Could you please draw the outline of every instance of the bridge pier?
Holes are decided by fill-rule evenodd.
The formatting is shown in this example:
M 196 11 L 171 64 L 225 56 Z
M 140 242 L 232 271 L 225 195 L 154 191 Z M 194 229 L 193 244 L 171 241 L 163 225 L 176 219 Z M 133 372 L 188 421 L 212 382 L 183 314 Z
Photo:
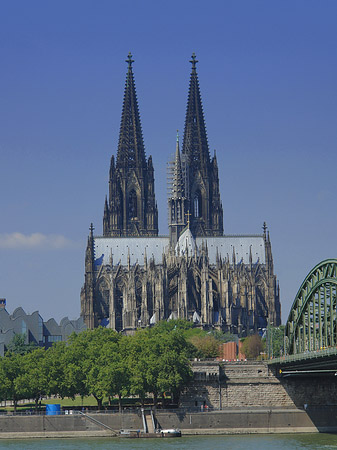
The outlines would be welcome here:
M 272 362 L 243 361 L 233 362 L 204 361 L 193 362 L 192 367 L 194 378 L 181 397 L 181 406 L 200 409 L 206 405 L 217 410 L 224 410 L 228 408 L 256 407 L 261 408 L 299 408 L 304 409 L 304 404 L 313 407 L 337 406 L 337 378 L 332 371 L 317 374 L 312 373 L 290 376 L 280 374 L 280 367 L 277 363 L 277 359 Z

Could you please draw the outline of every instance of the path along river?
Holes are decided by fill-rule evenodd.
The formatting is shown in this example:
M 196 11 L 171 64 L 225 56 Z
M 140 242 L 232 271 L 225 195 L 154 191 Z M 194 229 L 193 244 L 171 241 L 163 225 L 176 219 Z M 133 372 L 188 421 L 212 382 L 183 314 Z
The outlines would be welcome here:
M 337 435 L 331 434 L 290 434 L 288 435 L 273 435 L 217 436 L 198 436 L 169 439 L 130 439 L 126 438 L 74 439 L 42 439 L 20 440 L 0 440 L 0 450 L 8 449 L 13 450 L 130 450 L 150 450 L 154 449 L 165 450 L 218 450 L 222 449 L 237 450 L 298 450 L 302 449 L 309 450 L 317 449 L 321 450 L 337 449 Z

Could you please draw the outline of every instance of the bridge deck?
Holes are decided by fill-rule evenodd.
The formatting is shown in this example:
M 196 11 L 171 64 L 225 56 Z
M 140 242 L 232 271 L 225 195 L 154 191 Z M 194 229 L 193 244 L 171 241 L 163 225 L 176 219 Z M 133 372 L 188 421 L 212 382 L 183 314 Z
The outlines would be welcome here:
M 321 374 L 328 375 L 333 375 L 337 374 L 337 347 L 330 347 L 319 351 L 307 352 L 291 355 L 284 357 L 277 358 L 267 361 L 268 366 L 272 369 L 276 369 L 279 376 L 302 375 L 317 375 Z

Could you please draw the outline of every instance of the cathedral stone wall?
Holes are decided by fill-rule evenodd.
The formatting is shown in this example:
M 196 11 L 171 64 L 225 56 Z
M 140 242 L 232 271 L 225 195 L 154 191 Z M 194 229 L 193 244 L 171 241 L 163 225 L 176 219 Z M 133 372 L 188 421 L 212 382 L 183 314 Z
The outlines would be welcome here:
M 173 248 L 163 252 L 162 261 L 158 262 L 151 258 L 131 265 L 130 261 L 124 266 L 114 262 L 112 256 L 109 264 L 97 264 L 95 259 L 92 265 L 92 272 L 89 268 L 87 277 L 92 280 L 92 289 L 88 292 L 89 282 L 82 293 L 82 314 L 88 314 L 87 324 L 91 320 L 93 326 L 106 325 L 118 331 L 133 329 L 154 324 L 161 320 L 176 318 L 186 319 L 204 327 L 212 327 L 245 335 L 267 326 L 268 317 L 273 324 L 278 324 L 280 320 L 278 289 L 275 276 L 269 271 L 268 264 L 253 263 L 247 264 L 233 262 L 218 255 L 217 262 L 212 264 L 209 259 L 207 246 L 198 247 L 194 243 L 193 252 L 178 254 Z M 94 253 L 90 246 L 87 252 Z

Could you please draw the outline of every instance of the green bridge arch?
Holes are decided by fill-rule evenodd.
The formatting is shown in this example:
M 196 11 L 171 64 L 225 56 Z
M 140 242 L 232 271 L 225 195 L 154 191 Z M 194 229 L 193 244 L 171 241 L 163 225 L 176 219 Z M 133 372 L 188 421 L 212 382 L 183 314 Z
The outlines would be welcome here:
M 337 287 L 337 259 L 328 259 L 321 262 L 312 269 L 303 282 L 296 296 L 291 309 L 286 326 L 287 350 L 287 354 L 296 354 L 306 352 L 321 350 L 328 347 L 332 347 L 337 345 L 337 313 L 336 309 Z

